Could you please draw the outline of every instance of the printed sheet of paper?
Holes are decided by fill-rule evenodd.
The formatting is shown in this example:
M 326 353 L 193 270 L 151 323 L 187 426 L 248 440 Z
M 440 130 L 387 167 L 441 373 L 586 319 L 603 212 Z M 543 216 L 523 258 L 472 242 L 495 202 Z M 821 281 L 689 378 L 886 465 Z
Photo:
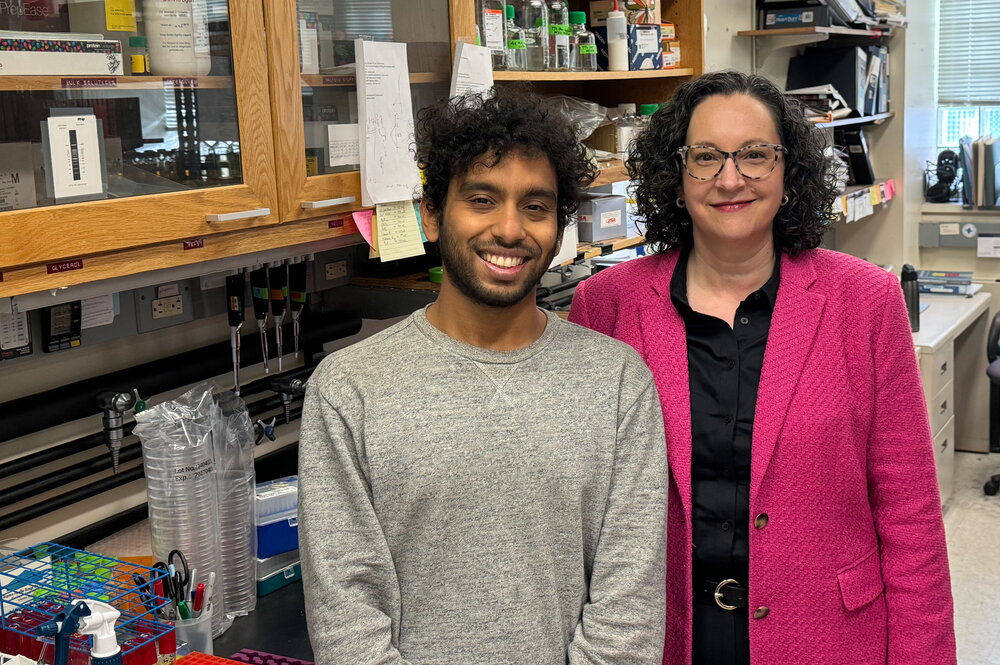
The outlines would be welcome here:
M 56 199 L 71 197 L 99 195 L 104 192 L 104 187 L 100 149 L 100 140 L 96 116 L 92 115 L 80 116 L 52 116 L 46 121 L 52 167 L 52 175 L 53 194 Z
M 81 329 L 86 329 L 113 324 L 115 316 L 115 298 L 113 294 L 81 300 Z
M 0 146 L 0 211 L 4 211 L 35 207 L 37 203 L 35 188 L 33 148 L 32 144 L 27 142 L 19 143 L 5 143 Z
M 449 97 L 453 97 L 473 92 L 480 92 L 492 89 L 494 82 L 491 49 L 464 42 L 459 42 L 456 49 L 451 81 Z
M 357 67 L 358 108 L 359 122 L 364 139 L 361 148 L 361 170 L 362 202 L 364 206 L 410 200 L 420 196 L 420 176 L 411 148 L 414 136 L 414 126 L 406 50 L 406 44 L 387 42 L 368 42 L 358 39 L 355 43 Z
M 12 314 L 0 314 L 0 350 L 10 350 L 27 345 L 30 341 L 30 330 L 28 324 L 28 313 L 20 312 Z
M 328 124 L 329 167 L 360 164 L 360 151 L 359 124 Z
M 382 261 L 396 260 L 425 254 L 421 238 L 420 231 L 412 201 L 408 199 L 400 202 L 377 205 L 377 228 L 378 250 Z
M 996 235 L 983 234 L 979 234 L 977 238 L 977 257 L 984 258 L 1000 258 L 1000 236 Z

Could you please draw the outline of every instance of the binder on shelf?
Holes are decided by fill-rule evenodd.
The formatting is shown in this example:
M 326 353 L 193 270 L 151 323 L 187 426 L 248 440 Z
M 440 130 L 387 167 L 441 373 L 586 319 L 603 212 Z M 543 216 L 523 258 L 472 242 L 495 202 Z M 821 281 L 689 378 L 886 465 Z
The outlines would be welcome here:
M 960 139 L 959 144 L 960 161 L 962 172 L 963 194 L 963 206 L 970 207 L 975 203 L 973 181 L 973 152 L 972 139 L 967 136 Z
M 808 47 L 799 55 L 792 57 L 789 61 L 786 89 L 807 88 L 825 84 L 832 84 L 839 92 L 848 106 L 860 116 L 865 115 L 865 98 L 868 81 L 868 54 L 864 47 L 824 48 Z
M 994 208 L 998 206 L 998 184 L 1000 184 L 1000 146 L 997 146 L 997 137 L 987 137 L 983 142 L 984 159 L 983 164 L 983 207 Z
M 857 129 L 843 129 L 838 132 L 840 139 L 838 143 L 844 146 L 848 155 L 848 163 L 850 174 L 849 184 L 858 185 L 871 185 L 875 183 L 875 178 L 863 130 Z
M 863 115 L 874 115 L 878 107 L 878 98 L 880 86 L 879 78 L 879 74 L 881 66 L 881 60 L 874 51 L 868 57 L 865 90 L 865 98 Z

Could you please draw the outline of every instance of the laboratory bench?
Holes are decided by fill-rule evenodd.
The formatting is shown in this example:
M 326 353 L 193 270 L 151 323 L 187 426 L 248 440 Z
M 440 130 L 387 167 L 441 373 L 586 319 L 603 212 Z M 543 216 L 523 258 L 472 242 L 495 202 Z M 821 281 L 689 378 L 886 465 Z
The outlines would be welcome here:
M 307 631 L 304 604 L 303 584 L 300 580 L 257 599 L 256 609 L 248 615 L 236 618 L 232 626 L 213 642 L 214 655 L 228 657 L 244 648 L 312 662 L 314 658 Z

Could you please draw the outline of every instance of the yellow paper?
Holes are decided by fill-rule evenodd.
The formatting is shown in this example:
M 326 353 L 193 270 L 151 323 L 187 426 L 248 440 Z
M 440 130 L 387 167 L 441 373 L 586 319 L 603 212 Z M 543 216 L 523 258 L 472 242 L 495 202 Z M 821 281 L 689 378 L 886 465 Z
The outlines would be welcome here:
M 875 186 L 870 187 L 870 197 L 872 205 L 878 205 L 882 202 L 881 200 L 880 189 L 878 185 L 873 185 Z
M 378 229 L 378 218 L 377 214 L 373 213 L 371 219 L 371 239 L 369 255 L 369 259 L 380 258 L 379 250 Z
M 377 226 L 373 231 L 373 238 L 377 238 L 378 249 L 382 262 L 421 255 L 425 253 L 421 239 L 420 228 L 415 212 L 412 200 L 405 200 L 397 202 L 376 205 L 376 212 L 378 220 Z
M 105 0 L 106 19 L 107 31 L 113 31 L 136 32 L 137 28 L 135 10 L 135 0 Z

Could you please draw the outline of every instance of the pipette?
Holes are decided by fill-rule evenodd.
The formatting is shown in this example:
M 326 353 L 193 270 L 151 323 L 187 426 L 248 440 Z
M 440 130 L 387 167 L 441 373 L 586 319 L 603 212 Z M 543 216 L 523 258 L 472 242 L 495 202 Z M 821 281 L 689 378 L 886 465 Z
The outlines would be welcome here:
M 262 266 L 250 272 L 252 303 L 260 334 L 263 359 L 265 367 L 265 373 L 269 373 L 269 357 L 266 331 L 268 311 L 269 292 L 268 277 L 268 271 L 266 267 Z
M 300 321 L 306 301 L 307 275 L 307 264 L 304 257 L 300 257 L 288 267 L 289 279 L 289 289 L 290 307 L 292 315 L 294 338 L 294 350 L 296 359 L 298 359 L 301 338 Z
M 286 300 L 288 295 L 287 278 L 287 269 L 283 261 L 271 265 L 269 270 L 271 311 L 275 324 L 275 333 L 277 348 L 278 372 L 282 371 L 283 354 L 282 325 L 285 317 L 286 307 Z
M 240 381 L 239 377 L 241 337 L 240 330 L 244 322 L 245 275 L 240 271 L 235 274 L 226 277 L 227 312 L 229 325 L 231 330 L 231 344 L 233 368 L 234 390 L 235 395 L 240 395 Z

